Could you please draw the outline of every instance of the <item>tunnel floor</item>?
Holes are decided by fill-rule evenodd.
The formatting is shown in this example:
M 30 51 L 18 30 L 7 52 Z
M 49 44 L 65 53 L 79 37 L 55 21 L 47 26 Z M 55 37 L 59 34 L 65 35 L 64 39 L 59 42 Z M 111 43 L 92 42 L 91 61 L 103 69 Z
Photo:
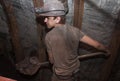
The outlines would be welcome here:
M 16 69 L 14 65 L 10 59 L 6 56 L 4 55 L 0 55 L 0 76 L 1 76 L 13 79 L 19 81 L 44 81 L 42 80 L 47 81 L 48 81 L 49 77 L 47 78 L 45 79 L 47 80 L 43 79 L 44 74 L 46 76 L 50 76 L 51 74 L 50 73 L 46 75 L 46 72 L 50 71 L 48 70 L 42 70 L 42 73 L 40 70 L 37 74 L 36 72 L 36 75 L 32 76 L 27 76 L 19 73 Z M 40 76 L 41 75 L 43 76 Z

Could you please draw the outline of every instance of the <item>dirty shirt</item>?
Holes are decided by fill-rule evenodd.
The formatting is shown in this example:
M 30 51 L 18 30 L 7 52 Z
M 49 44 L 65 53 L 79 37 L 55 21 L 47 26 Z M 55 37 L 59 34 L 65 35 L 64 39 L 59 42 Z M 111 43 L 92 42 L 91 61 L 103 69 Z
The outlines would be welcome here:
M 50 57 L 54 60 L 53 65 L 53 71 L 58 75 L 66 76 L 67 75 L 72 75 L 72 74 L 75 70 L 79 68 L 80 64 L 78 57 L 77 59 L 78 53 L 78 49 L 79 41 L 84 35 L 85 34 L 78 29 L 74 27 L 67 24 L 65 24 L 65 25 L 53 28 L 51 31 L 46 34 L 45 41 L 47 49 L 47 52 L 52 54 L 52 57 Z

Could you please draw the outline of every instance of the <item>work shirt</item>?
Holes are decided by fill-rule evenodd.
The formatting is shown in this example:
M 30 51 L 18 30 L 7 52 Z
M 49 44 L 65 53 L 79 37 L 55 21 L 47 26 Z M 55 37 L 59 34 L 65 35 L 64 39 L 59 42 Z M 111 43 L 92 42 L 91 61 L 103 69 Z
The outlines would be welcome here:
M 48 53 L 51 53 L 52 54 L 52 58 L 50 55 L 50 59 L 51 58 L 54 60 L 53 65 L 53 71 L 58 75 L 63 75 L 61 76 L 68 75 L 72 75 L 72 74 L 75 70 L 79 68 L 80 64 L 78 57 L 77 59 L 78 53 L 78 47 L 80 39 L 84 36 L 84 33 L 83 33 L 78 29 L 74 27 L 67 24 L 64 25 L 59 27 L 56 27 L 54 28 L 46 34 L 45 41 Z

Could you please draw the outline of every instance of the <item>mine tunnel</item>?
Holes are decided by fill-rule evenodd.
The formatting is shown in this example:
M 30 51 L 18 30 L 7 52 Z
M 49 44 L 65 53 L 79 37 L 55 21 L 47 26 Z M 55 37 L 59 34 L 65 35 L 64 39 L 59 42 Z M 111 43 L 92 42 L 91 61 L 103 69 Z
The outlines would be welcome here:
M 78 55 L 77 56 L 79 60 L 80 64 L 79 71 L 79 75 L 78 73 L 79 78 L 72 81 L 120 81 L 120 26 L 120 0 L 0 0 L 0 81 L 52 81 L 51 77 L 52 77 L 54 71 L 53 70 L 53 64 L 50 63 L 49 57 L 46 44 L 45 42 L 45 38 L 48 33 L 54 29 L 48 29 L 46 24 L 44 23 L 44 19 L 37 14 L 35 10 L 37 8 L 43 8 L 46 3 L 48 3 L 55 2 L 57 1 L 61 3 L 64 7 L 65 12 L 66 14 L 66 18 L 65 22 L 73 26 L 84 33 L 86 35 L 102 44 L 108 48 L 109 50 L 110 55 L 106 56 L 107 53 L 100 51 L 95 48 L 88 45 L 80 41 L 77 50 Z M 60 46 L 56 46 L 56 51 L 57 50 L 62 50 L 57 48 Z M 57 4 L 53 4 L 51 5 L 55 5 Z M 74 33 L 70 34 L 73 35 Z M 58 43 L 59 45 L 59 40 Z

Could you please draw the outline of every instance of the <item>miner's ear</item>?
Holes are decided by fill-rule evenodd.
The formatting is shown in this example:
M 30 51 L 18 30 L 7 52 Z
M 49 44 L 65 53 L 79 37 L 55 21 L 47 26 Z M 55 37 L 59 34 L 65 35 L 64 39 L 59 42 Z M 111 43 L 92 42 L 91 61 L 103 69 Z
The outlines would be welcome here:
M 61 17 L 56 17 L 56 23 L 59 23 L 61 21 Z

